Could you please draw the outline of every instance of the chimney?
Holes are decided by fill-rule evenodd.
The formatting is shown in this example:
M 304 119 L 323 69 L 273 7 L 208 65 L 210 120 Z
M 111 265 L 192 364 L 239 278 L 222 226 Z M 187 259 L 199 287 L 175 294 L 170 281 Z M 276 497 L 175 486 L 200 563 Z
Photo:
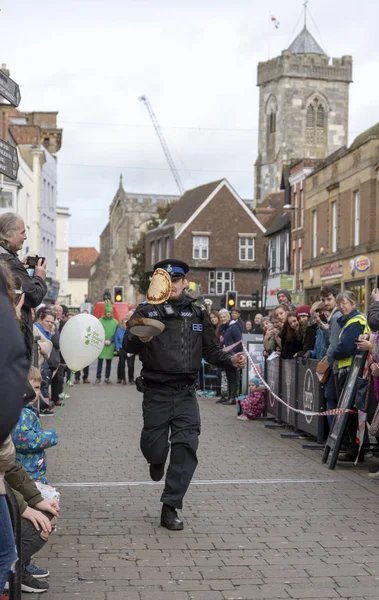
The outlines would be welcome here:
M 10 76 L 10 72 L 5 63 L 2 63 L 1 67 L 1 71 L 6 75 L 9 77 Z

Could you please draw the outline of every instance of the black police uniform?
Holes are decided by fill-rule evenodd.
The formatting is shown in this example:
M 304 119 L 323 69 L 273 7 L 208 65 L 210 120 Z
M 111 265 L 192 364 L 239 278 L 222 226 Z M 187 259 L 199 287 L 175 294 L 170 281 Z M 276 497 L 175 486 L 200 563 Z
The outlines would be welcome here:
M 146 344 L 128 332 L 124 338 L 124 347 L 127 352 L 139 354 L 143 367 L 139 384 L 143 393 L 143 414 L 144 424 L 141 436 L 141 451 L 150 465 L 164 464 L 171 446 L 170 464 L 167 470 L 165 486 L 161 499 L 164 504 L 174 508 L 182 509 L 183 499 L 197 465 L 198 437 L 200 433 L 200 414 L 194 385 L 203 359 L 224 369 L 233 368 L 231 364 L 232 354 L 223 351 L 218 344 L 213 327 L 205 309 L 196 305 L 194 299 L 183 294 L 178 301 L 171 300 L 160 305 L 139 304 L 132 318 L 152 318 L 162 321 L 165 325 L 165 330 Z M 180 261 L 163 261 L 159 266 L 166 265 L 170 273 L 170 267 Z

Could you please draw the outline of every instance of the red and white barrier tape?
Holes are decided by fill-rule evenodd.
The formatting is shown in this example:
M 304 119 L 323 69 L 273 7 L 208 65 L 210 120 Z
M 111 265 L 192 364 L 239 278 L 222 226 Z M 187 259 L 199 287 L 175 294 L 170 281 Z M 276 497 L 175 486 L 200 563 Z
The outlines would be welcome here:
M 241 342 L 245 353 L 250 364 L 255 372 L 256 375 L 264 386 L 276 400 L 286 407 L 290 410 L 299 414 L 310 417 L 317 416 L 326 416 L 341 415 L 347 413 L 354 413 L 357 411 L 342 408 L 338 408 L 326 411 L 320 412 L 304 411 L 306 410 L 297 409 L 293 407 L 288 404 L 276 394 L 272 391 L 270 387 L 260 374 L 259 370 L 253 361 L 244 343 Z

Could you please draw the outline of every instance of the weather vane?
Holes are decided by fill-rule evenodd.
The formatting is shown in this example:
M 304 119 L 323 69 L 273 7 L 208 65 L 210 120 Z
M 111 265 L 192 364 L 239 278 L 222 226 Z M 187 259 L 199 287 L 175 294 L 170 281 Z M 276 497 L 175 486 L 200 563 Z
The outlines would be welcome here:
M 310 0 L 304 0 L 303 4 L 304 8 L 304 25 L 306 28 L 307 20 L 307 6 Z

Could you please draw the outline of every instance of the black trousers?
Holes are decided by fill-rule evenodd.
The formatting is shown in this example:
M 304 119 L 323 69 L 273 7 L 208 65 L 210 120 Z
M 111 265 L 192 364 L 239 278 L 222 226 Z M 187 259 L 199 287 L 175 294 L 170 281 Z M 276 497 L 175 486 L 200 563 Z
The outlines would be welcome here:
M 60 364 L 57 369 L 53 368 L 50 368 L 51 386 L 51 398 L 55 404 L 59 401 L 59 394 L 63 393 L 64 383 L 64 367 Z M 55 374 L 53 378 L 54 372 Z
M 127 359 L 128 375 L 128 379 L 129 383 L 134 381 L 135 360 L 135 355 L 134 354 L 130 356 L 127 356 L 126 361 Z
M 40 551 L 45 544 L 47 540 L 43 540 L 40 536 L 40 532 L 37 531 L 33 524 L 29 520 L 21 518 L 21 537 L 22 559 L 23 564 L 29 560 L 30 560 L 33 555 Z M 54 518 L 52 514 L 47 512 L 42 511 L 50 520 L 50 521 Z
M 83 373 L 83 381 L 84 381 L 88 380 L 89 372 L 89 366 L 85 367 L 84 366 Z M 80 381 L 80 371 L 76 371 L 75 374 L 75 379 L 76 381 Z
M 125 370 L 126 356 L 126 352 L 122 347 L 118 352 L 119 360 L 117 368 L 117 380 L 124 380 L 126 379 Z
M 161 386 L 144 388 L 143 409 L 144 426 L 142 431 L 140 444 L 142 452 L 148 463 L 156 464 L 165 463 L 171 446 L 170 460 L 166 475 L 165 486 L 161 498 L 161 502 L 178 509 L 182 509 L 184 496 L 197 466 L 197 458 L 198 438 L 200 434 L 200 414 L 195 391 L 191 386 L 181 390 Z

